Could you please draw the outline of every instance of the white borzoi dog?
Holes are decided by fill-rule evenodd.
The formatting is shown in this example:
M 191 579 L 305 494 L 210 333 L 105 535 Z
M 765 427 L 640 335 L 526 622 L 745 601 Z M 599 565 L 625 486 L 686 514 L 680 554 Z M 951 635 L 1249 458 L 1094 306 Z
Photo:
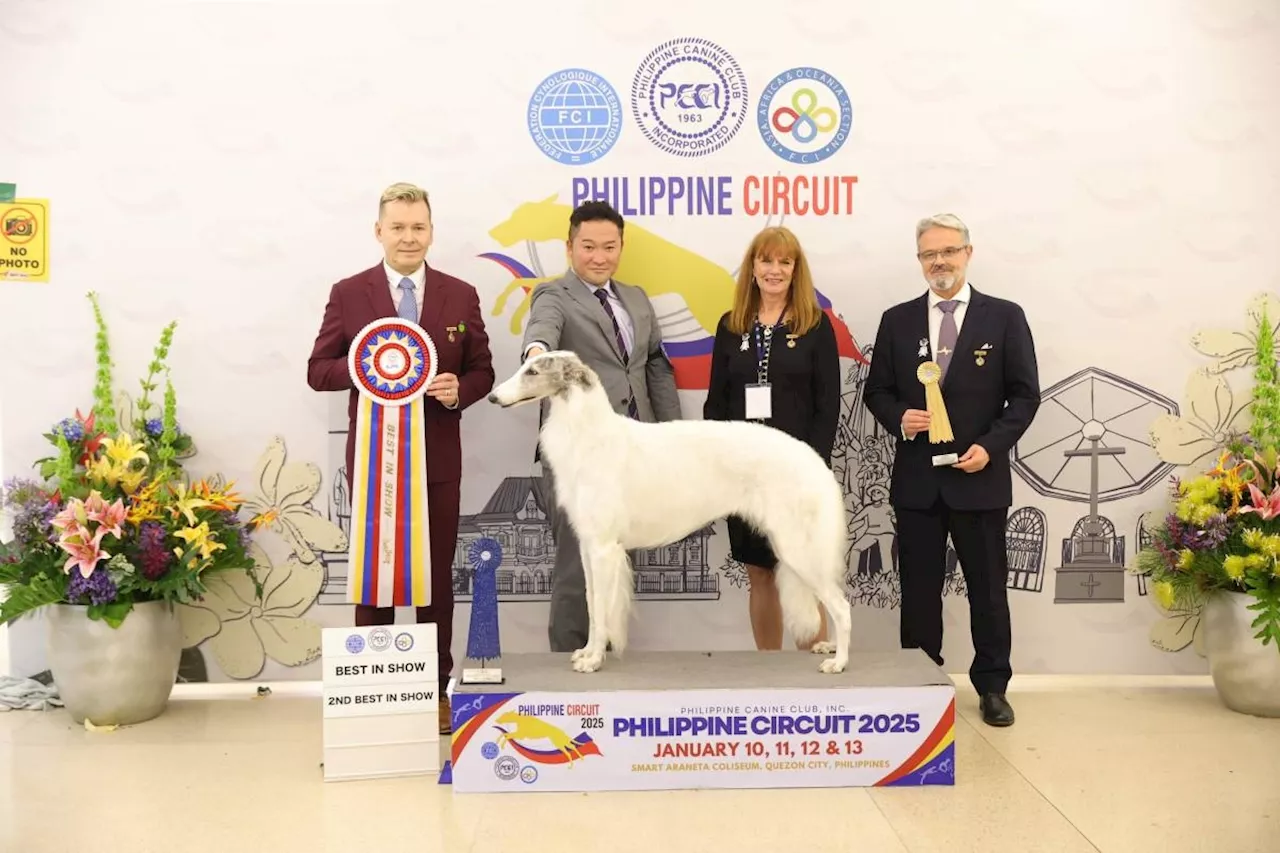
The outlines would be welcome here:
M 540 433 L 541 453 L 554 472 L 556 499 L 579 537 L 589 616 L 588 644 L 572 654 L 573 668 L 590 673 L 602 667 L 608 643 L 618 654 L 625 650 L 634 583 L 627 550 L 662 547 L 730 514 L 743 517 L 768 536 L 778 560 L 776 575 L 785 629 L 801 645 L 810 645 L 820 629 L 819 601 L 830 615 L 836 643 L 814 644 L 814 653 L 836 653 L 820 663 L 822 673 L 840 673 L 848 664 L 852 613 L 843 593 L 846 524 L 842 493 L 830 469 L 810 446 L 776 429 L 758 423 L 694 420 L 646 424 L 615 413 L 596 374 L 571 351 L 551 351 L 534 356 L 489 395 L 488 400 L 505 408 L 548 399 L 550 410 Z

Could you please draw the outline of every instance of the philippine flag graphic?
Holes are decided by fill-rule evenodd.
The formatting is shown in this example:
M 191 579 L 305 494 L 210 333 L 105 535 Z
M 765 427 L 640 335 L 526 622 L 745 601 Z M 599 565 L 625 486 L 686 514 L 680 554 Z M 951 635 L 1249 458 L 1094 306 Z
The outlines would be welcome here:
M 715 331 L 703 328 L 689 311 L 686 300 L 677 294 L 667 293 L 651 298 L 663 335 L 664 347 L 673 364 L 677 388 L 683 391 L 704 391 L 708 388 Z M 840 356 L 865 364 L 869 363 L 861 352 L 846 324 L 834 311 L 830 300 L 819 291 L 818 302 L 833 324 Z M 535 272 L 514 258 L 500 253 L 484 253 L 479 256 L 503 266 L 515 279 L 529 279 L 531 284 L 523 287 L 524 293 L 529 293 L 538 277 Z

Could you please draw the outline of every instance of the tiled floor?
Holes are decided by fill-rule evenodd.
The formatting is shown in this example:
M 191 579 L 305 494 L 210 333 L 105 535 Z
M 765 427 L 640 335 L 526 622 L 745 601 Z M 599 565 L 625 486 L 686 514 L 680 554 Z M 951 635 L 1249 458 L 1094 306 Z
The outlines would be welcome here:
M 102 853 L 302 852 L 553 851 L 772 851 L 778 853 L 909 851 L 1053 851 L 1271 853 L 1280 849 L 1280 720 L 1255 719 L 1226 711 L 1205 679 L 1105 679 L 1020 677 L 1010 695 L 1019 723 L 1002 731 L 983 726 L 963 677 L 960 685 L 956 787 L 730 792 L 724 791 L 604 794 L 453 795 L 450 789 L 423 778 L 325 784 L 320 777 L 320 708 L 316 686 L 281 685 L 261 700 L 240 684 L 225 698 L 209 698 L 216 686 L 180 687 L 167 714 L 151 723 L 107 733 L 86 732 L 61 711 L 0 713 L 0 850 L 27 853 L 86 850 Z

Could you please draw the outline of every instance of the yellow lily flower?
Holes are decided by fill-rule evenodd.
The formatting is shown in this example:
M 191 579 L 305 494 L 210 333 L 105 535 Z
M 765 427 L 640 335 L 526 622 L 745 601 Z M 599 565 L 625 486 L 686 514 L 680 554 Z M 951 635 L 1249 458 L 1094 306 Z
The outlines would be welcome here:
M 213 506 L 212 502 L 202 498 L 197 494 L 188 494 L 188 487 L 183 483 L 179 483 L 170 487 L 176 499 L 172 507 L 175 516 L 180 513 L 185 516 L 189 525 L 196 525 L 196 520 L 193 510 Z
M 133 442 L 131 436 L 127 433 L 121 433 L 115 439 L 108 438 L 103 443 L 103 456 L 108 459 L 124 467 L 130 466 L 133 462 L 138 461 L 149 463 L 149 456 L 144 452 L 145 444 Z
M 201 522 L 199 526 L 191 527 L 178 531 L 174 535 L 186 541 L 188 546 L 199 550 L 202 559 L 209 560 L 216 551 L 225 549 L 225 545 L 216 541 L 212 541 L 208 538 L 212 535 L 207 522 Z M 180 559 L 183 555 L 182 549 L 174 549 Z

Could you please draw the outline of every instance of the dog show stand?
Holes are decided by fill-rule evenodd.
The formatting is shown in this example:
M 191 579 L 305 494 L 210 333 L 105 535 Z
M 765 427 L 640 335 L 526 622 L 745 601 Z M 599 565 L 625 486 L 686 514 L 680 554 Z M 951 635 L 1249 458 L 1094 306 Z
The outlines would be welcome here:
M 496 685 L 456 684 L 452 696 L 451 784 L 457 793 L 501 792 L 955 785 L 955 687 L 949 677 L 920 650 L 852 653 L 846 671 L 832 676 L 817 671 L 822 656 L 801 652 L 628 652 L 621 659 L 610 654 L 601 670 L 587 675 L 573 671 L 568 654 L 507 654 L 501 660 L 505 683 Z

